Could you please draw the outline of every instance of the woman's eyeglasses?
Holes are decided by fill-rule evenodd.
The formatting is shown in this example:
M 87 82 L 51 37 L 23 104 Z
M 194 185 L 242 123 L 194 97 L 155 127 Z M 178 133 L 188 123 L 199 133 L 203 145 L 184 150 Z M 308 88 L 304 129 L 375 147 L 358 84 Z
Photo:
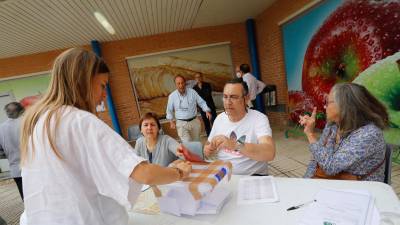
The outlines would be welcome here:
M 332 100 L 326 99 L 324 101 L 324 108 L 327 108 L 328 105 L 332 103 L 336 103 Z

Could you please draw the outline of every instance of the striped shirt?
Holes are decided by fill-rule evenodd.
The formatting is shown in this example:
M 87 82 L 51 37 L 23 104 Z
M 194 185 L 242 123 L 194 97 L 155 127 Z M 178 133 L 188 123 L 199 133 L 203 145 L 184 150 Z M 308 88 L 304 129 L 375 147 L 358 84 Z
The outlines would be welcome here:
M 168 97 L 168 101 L 166 113 L 166 118 L 170 120 L 174 119 L 182 120 L 186 120 L 195 117 L 197 114 L 197 104 L 205 113 L 206 111 L 210 112 L 210 110 L 206 103 L 194 90 L 190 88 L 186 88 L 185 94 L 181 95 L 178 90 L 173 91 Z

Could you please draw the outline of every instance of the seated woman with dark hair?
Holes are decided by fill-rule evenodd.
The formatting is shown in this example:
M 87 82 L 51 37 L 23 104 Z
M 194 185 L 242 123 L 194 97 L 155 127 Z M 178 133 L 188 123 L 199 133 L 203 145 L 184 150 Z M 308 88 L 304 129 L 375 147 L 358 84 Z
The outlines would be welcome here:
M 385 143 L 382 130 L 388 125 L 388 115 L 384 106 L 362 86 L 354 83 L 341 83 L 335 85 L 330 92 L 327 101 L 326 106 L 327 124 L 319 140 L 317 138 L 314 130 L 316 109 L 314 108 L 312 116 L 300 116 L 300 124 L 304 126 L 304 131 L 310 144 L 309 147 L 312 155 L 312 159 L 308 167 L 305 177 L 310 178 L 341 179 L 364 180 L 379 181 L 384 182 Z
M 159 134 L 161 127 L 160 123 L 156 114 L 151 112 L 147 112 L 140 120 L 139 125 L 143 137 L 139 138 L 136 142 L 135 147 L 135 151 L 137 155 L 142 157 L 148 159 L 150 163 L 158 164 L 158 165 L 166 167 L 172 162 L 177 159 L 180 154 L 178 152 L 181 146 L 176 140 L 171 137 L 167 135 Z

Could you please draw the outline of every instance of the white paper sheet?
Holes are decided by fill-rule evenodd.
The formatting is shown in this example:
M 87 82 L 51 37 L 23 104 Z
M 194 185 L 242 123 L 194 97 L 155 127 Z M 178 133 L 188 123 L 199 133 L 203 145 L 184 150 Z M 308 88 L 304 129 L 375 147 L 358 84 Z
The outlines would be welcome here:
M 275 202 L 279 201 L 279 198 L 276 189 L 274 178 L 271 176 L 255 176 L 253 177 L 246 177 L 239 180 L 238 192 L 238 196 L 237 203 L 240 204 L 252 204 L 256 203 Z
M 376 212 L 374 209 L 374 201 L 372 197 L 369 193 L 364 193 L 342 190 L 322 189 L 316 194 L 315 198 L 316 202 L 308 206 L 308 207 L 299 223 L 301 225 L 319 225 L 323 224 L 330 225 L 373 225 L 372 221 L 376 222 Z

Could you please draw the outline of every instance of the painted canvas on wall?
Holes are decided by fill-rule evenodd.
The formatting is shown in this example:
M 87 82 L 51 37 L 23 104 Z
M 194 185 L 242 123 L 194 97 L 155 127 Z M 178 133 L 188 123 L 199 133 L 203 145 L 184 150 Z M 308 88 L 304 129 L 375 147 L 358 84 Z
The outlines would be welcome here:
M 363 72 L 375 64 L 380 63 L 400 51 L 400 2 L 387 0 L 380 1 L 372 0 L 359 1 L 353 0 L 346 1 L 336 0 L 323 1 L 306 12 L 282 26 L 286 71 L 289 93 L 290 119 L 297 123 L 299 114 L 309 111 L 317 105 L 320 119 L 317 124 L 320 128 L 324 126 L 324 104 L 327 95 L 334 84 L 340 82 L 351 82 Z M 397 103 L 389 103 L 389 97 L 376 96 L 389 108 L 390 116 L 393 126 L 400 127 L 400 123 L 396 122 L 396 117 L 393 113 L 398 113 L 400 108 Z M 382 84 L 379 91 L 388 95 L 392 94 L 387 85 Z M 393 82 L 386 79 L 380 79 L 380 75 L 375 75 L 374 82 L 381 83 Z M 379 88 L 366 85 L 368 89 Z M 396 76 L 395 70 L 392 70 L 392 76 Z M 390 60 L 394 68 L 393 60 Z M 396 80 L 400 79 L 398 75 Z M 399 85 L 395 86 L 400 89 Z
M 34 102 L 37 98 L 47 90 L 50 80 L 50 76 L 48 72 L 41 74 L 30 76 L 0 81 L 0 93 L 8 93 L 14 97 L 15 101 L 20 102 L 24 106 L 28 106 Z
M 222 94 L 224 83 L 233 78 L 233 71 L 231 55 L 231 50 L 229 44 L 219 44 L 215 45 L 194 47 L 189 49 L 184 49 L 141 56 L 131 58 L 127 60 L 130 72 L 131 81 L 134 89 L 140 114 L 142 115 L 148 112 L 156 112 L 160 117 L 165 118 L 165 112 L 169 94 L 175 90 L 174 78 L 177 74 L 184 76 L 188 84 L 193 83 L 194 75 L 198 72 L 202 74 L 205 82 L 209 82 L 213 89 L 213 97 L 216 104 L 217 110 L 223 108 L 222 103 Z
M 17 101 L 21 103 L 24 107 L 28 107 L 32 104 L 39 99 L 40 95 L 44 93 L 47 89 L 50 80 L 50 76 L 47 72 L 42 74 L 40 74 L 12 79 L 8 79 L 0 81 L 0 122 L 4 121 L 7 117 L 3 109 L 6 104 L 13 101 Z

